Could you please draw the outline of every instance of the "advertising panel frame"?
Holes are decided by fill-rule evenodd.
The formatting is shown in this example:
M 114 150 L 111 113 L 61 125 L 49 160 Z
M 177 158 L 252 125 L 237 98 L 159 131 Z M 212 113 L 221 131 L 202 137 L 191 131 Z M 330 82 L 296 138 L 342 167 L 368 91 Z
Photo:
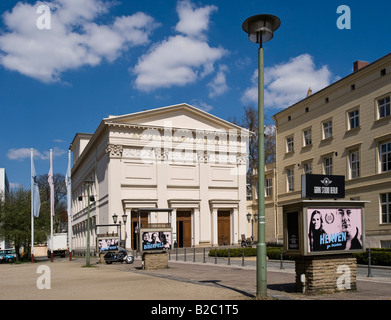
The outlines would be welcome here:
M 298 202 L 287 204 L 283 206 L 283 220 L 284 226 L 283 230 L 284 234 L 284 249 L 287 253 L 292 255 L 317 256 L 347 254 L 365 251 L 365 212 L 364 205 L 370 201 L 342 200 L 302 200 Z M 342 245 L 340 250 L 336 249 L 328 250 L 322 250 L 310 251 L 309 224 L 309 214 L 318 209 L 322 209 L 326 212 L 332 212 L 329 210 L 335 210 L 342 209 L 346 210 L 351 209 L 359 209 L 361 214 L 360 218 L 361 232 L 361 248 L 345 250 Z M 288 245 L 290 240 L 288 236 L 289 232 L 288 215 L 297 212 L 298 212 L 298 243 L 298 249 L 294 249 Z M 346 235 L 344 236 L 334 233 L 323 238 L 324 245 L 328 245 L 342 243 L 345 239 Z M 333 219 L 337 219 L 336 211 L 332 211 L 335 217 L 328 217 L 329 222 Z
M 172 249 L 173 245 L 172 240 L 172 228 L 164 228 L 153 227 L 149 228 L 143 228 L 139 229 L 139 244 L 140 252 L 142 253 L 146 252 L 150 253 L 163 252 Z M 150 235 L 149 239 L 145 239 L 146 234 Z M 156 243 L 155 238 L 158 238 Z
M 97 252 L 101 253 L 102 252 L 115 251 L 119 250 L 119 248 L 120 240 L 118 236 L 99 236 L 98 238 L 97 236 L 96 246 Z M 110 245 L 108 242 L 110 239 Z M 114 240 L 114 245 L 112 245 L 112 244 Z

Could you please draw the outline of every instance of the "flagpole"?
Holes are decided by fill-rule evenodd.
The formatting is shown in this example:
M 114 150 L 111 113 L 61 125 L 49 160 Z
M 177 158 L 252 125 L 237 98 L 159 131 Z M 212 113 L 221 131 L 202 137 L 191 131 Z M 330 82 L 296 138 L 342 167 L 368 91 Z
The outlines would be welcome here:
M 34 183 L 32 174 L 33 170 L 33 148 L 31 148 L 31 172 L 30 176 L 31 182 L 31 263 L 35 262 L 34 261 L 34 219 L 33 212 L 34 204 L 33 195 L 33 191 Z
M 53 198 L 52 191 L 53 193 L 52 186 L 54 182 L 53 179 L 52 154 L 52 149 L 50 149 L 50 170 L 49 175 L 51 175 L 52 176 L 47 178 L 51 179 L 51 182 L 49 182 L 50 188 L 50 206 L 51 210 L 50 214 L 51 222 L 50 220 L 51 226 L 51 258 L 50 258 L 52 263 L 53 261 L 53 217 L 54 213 L 53 208 L 54 204 L 51 202 L 53 202 Z
M 68 150 L 68 167 L 66 180 L 67 194 L 67 202 L 68 222 L 68 237 L 69 255 L 69 259 L 71 262 L 72 258 L 72 224 L 71 199 L 71 168 L 70 170 L 71 164 L 71 152 L 72 151 Z

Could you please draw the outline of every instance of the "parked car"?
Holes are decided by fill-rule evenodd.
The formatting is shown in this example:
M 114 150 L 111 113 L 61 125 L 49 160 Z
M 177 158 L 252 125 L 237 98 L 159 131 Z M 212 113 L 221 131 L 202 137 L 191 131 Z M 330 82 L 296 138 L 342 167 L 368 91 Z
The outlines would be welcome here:
M 3 252 L 0 252 L 0 263 L 11 262 L 12 262 L 16 259 L 15 258 L 12 254 L 8 254 Z

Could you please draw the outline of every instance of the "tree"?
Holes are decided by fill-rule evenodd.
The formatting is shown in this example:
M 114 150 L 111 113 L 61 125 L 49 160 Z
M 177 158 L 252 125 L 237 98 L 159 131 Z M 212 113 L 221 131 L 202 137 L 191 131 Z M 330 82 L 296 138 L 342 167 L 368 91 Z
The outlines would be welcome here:
M 22 245 L 29 250 L 31 243 L 31 191 L 21 188 L 10 190 L 6 197 L 0 197 L 0 237 L 14 243 L 17 254 L 19 254 L 19 249 Z M 50 233 L 50 188 L 47 179 L 47 174 L 38 176 L 38 184 L 40 192 L 41 205 L 40 210 L 39 217 L 34 219 L 34 243 L 46 243 L 47 237 Z M 61 174 L 54 174 L 54 185 L 55 215 L 53 221 L 53 225 L 54 232 L 60 232 L 64 230 L 67 223 L 66 198 L 65 176 Z
M 253 169 L 257 169 L 258 165 L 258 110 L 251 106 L 245 106 L 244 109 L 244 114 L 240 120 L 234 119 L 230 121 L 245 128 L 254 133 L 254 134 L 250 136 L 249 143 L 249 168 L 248 175 L 252 175 Z M 265 164 L 267 164 L 275 162 L 275 128 L 273 124 L 269 124 L 264 127 L 265 141 Z
M 54 207 L 55 213 L 53 221 L 53 226 L 54 232 L 61 232 L 66 230 L 67 221 L 68 221 L 66 200 L 67 192 L 65 182 L 65 177 L 63 174 L 57 173 L 53 175 L 54 189 Z M 48 181 L 48 174 L 38 176 L 37 180 L 40 191 L 41 199 L 41 203 L 47 203 L 49 212 L 50 212 L 50 187 Z
M 25 190 L 22 188 L 17 188 L 19 189 L 12 190 L 8 193 L 6 198 L 1 201 L 0 208 L 0 236 L 8 241 L 14 243 L 16 252 L 19 256 L 19 250 L 22 245 L 24 245 L 26 249 L 30 247 L 31 239 L 31 194 L 30 190 Z M 41 207 L 40 218 L 35 218 L 34 225 L 35 242 L 41 242 L 46 241 L 47 230 L 51 225 L 46 222 L 45 211 Z

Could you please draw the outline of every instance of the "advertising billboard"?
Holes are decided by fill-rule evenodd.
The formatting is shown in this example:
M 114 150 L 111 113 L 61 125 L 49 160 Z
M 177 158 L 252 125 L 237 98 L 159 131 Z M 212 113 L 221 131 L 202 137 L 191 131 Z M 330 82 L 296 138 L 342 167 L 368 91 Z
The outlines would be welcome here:
M 142 251 L 150 251 L 155 250 L 153 251 L 162 250 L 167 250 L 171 249 L 171 244 L 172 246 L 171 239 L 171 229 L 163 230 L 146 230 L 141 229 L 141 245 Z
M 98 250 L 101 251 L 117 250 L 118 248 L 119 238 L 117 237 L 106 237 L 104 238 L 98 238 L 97 240 Z
M 332 251 L 348 251 L 363 250 L 363 244 L 362 208 L 350 208 L 342 207 L 340 208 L 306 208 L 307 220 L 307 228 L 308 232 L 307 241 L 307 253 L 326 253 Z

